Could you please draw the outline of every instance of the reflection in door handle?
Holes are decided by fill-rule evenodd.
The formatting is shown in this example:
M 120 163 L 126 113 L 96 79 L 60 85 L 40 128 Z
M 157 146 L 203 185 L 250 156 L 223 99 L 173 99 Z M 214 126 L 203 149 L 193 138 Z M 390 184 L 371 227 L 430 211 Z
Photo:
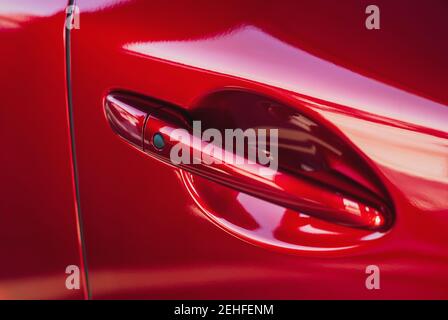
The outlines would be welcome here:
M 357 185 L 351 189 L 360 191 L 356 196 L 351 192 L 345 192 L 344 186 L 353 186 L 352 182 L 347 182 L 347 178 L 331 174 L 332 187 L 311 177 L 282 169 L 282 148 L 278 152 L 280 170 L 271 170 L 258 162 L 238 161 L 228 161 L 228 159 L 236 159 L 241 156 L 216 144 L 213 148 L 206 148 L 210 143 L 193 134 L 191 122 L 181 109 L 145 98 L 118 93 L 113 93 L 106 96 L 105 107 L 106 115 L 114 131 L 149 155 L 165 163 L 215 182 L 287 208 L 332 222 L 348 226 L 372 230 L 382 230 L 390 225 L 390 213 L 388 208 L 379 196 L 368 190 Z M 174 162 L 171 155 L 174 148 L 188 151 L 189 155 L 196 155 L 199 159 L 185 163 Z M 206 158 L 210 161 L 199 160 Z M 277 145 L 282 145 L 281 140 Z

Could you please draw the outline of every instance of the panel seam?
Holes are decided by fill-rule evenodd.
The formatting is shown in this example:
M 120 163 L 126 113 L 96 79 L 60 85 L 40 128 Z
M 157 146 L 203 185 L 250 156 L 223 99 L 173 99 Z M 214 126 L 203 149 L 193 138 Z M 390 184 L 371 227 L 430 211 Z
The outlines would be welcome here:
M 70 146 L 71 155 L 72 179 L 74 189 L 75 207 L 77 224 L 78 246 L 80 257 L 81 269 L 83 273 L 83 287 L 85 299 L 90 300 L 91 298 L 91 293 L 89 283 L 87 261 L 87 256 L 85 240 L 81 207 L 79 181 L 79 174 L 77 161 L 76 146 L 75 132 L 74 117 L 72 95 L 71 68 L 71 29 L 66 25 L 70 14 L 69 10 L 66 10 L 66 15 L 64 23 L 65 52 L 66 80 L 67 105 L 69 126 Z M 68 7 L 76 5 L 76 0 L 68 0 Z

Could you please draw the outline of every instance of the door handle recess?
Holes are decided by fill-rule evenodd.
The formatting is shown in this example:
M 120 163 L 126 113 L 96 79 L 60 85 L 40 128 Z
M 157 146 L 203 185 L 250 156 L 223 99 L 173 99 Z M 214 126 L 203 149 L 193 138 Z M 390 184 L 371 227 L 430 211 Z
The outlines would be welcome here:
M 323 141 L 322 133 L 317 133 L 315 139 L 322 145 L 315 153 L 326 160 L 319 159 L 320 168 L 316 174 L 310 170 L 292 170 L 289 161 L 293 158 L 301 158 L 301 152 L 294 152 L 290 142 L 285 148 L 285 154 L 288 159 L 282 160 L 282 146 L 278 150 L 279 168 L 267 174 L 259 175 L 269 169 L 258 163 L 249 163 L 243 160 L 229 162 L 225 159 L 235 159 L 241 155 L 232 154 L 228 158 L 230 151 L 223 148 L 219 152 L 205 147 L 210 143 L 193 134 L 191 118 L 183 110 L 174 106 L 147 98 L 125 93 L 110 93 L 105 99 L 105 114 L 112 128 L 117 134 L 149 155 L 167 164 L 231 188 L 296 211 L 334 223 L 357 228 L 372 230 L 383 230 L 391 224 L 391 212 L 377 186 L 369 187 L 359 170 L 351 168 L 351 162 L 330 149 Z M 202 158 L 207 157 L 216 161 L 199 161 L 186 164 L 173 162 L 169 155 L 175 146 L 188 150 L 190 155 L 198 155 Z M 280 128 L 279 146 L 284 145 Z M 184 135 L 180 136 L 177 129 L 183 129 Z M 345 146 L 338 149 L 347 154 Z M 338 141 L 331 145 L 339 145 Z

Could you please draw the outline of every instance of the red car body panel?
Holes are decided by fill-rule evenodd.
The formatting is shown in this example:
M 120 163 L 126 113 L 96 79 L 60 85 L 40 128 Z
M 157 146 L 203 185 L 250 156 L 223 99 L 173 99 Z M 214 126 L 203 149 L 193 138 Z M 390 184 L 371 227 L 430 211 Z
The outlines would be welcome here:
M 0 4 L 0 42 L 1 60 L 0 92 L 1 106 L 0 111 L 1 171 L 0 194 L 0 252 L 2 257 L 0 271 L 0 299 L 83 299 L 86 295 L 85 286 L 78 290 L 67 290 L 65 286 L 66 275 L 65 270 L 68 265 L 82 266 L 78 220 L 76 212 L 66 98 L 65 65 L 65 54 L 63 36 L 66 1 L 49 1 L 34 6 L 29 2 L 30 7 L 4 3 Z
M 448 112 L 446 27 L 443 20 L 447 5 L 442 0 L 424 7 L 396 2 L 376 1 L 381 10 L 381 30 L 367 30 L 364 26 L 366 1 L 331 3 L 327 1 L 299 2 L 228 1 L 219 3 L 206 1 L 168 3 L 153 1 L 99 1 L 79 0 L 80 28 L 71 31 L 71 82 L 82 219 L 82 225 L 78 226 L 73 198 L 63 50 L 63 4 L 54 5 L 51 15 L 20 23 L 16 29 L 0 29 L 1 47 L 7 52 L 0 64 L 11 70 L 9 78 L 2 73 L 2 140 L 7 144 L 1 160 L 6 177 L 2 186 L 4 211 L 28 217 L 22 221 L 12 217 L 0 226 L 2 238 L 9 233 L 13 238 L 0 245 L 5 250 L 20 252 L 0 267 L 0 289 L 7 297 L 24 296 L 19 285 L 29 276 L 36 276 L 36 290 L 29 296 L 38 296 L 45 275 L 57 275 L 63 279 L 65 265 L 82 263 L 78 233 L 82 227 L 89 287 L 92 298 L 281 299 L 332 299 L 448 298 L 448 234 Z M 322 231 L 323 223 L 315 219 L 297 229 L 309 240 L 307 248 L 286 250 L 283 245 L 251 241 L 252 231 L 232 232 L 232 227 L 212 220 L 213 212 L 245 210 L 252 217 L 274 209 L 269 203 L 249 196 L 239 202 L 222 186 L 215 187 L 222 198 L 207 200 L 195 194 L 182 172 L 150 157 L 118 137 L 111 129 L 104 114 L 104 98 L 112 90 L 126 90 L 162 100 L 192 111 L 203 97 L 219 89 L 236 87 L 273 98 L 328 124 L 363 157 L 381 181 L 393 201 L 395 224 L 386 232 L 378 233 L 338 227 L 330 230 L 350 236 L 350 246 L 323 250 L 334 237 Z M 365 286 L 365 267 L 373 264 L 381 268 L 381 290 L 367 290 Z M 83 293 L 65 290 L 63 281 L 49 284 L 49 297 L 81 298 Z M 40 51 L 32 51 L 26 39 L 37 33 Z M 43 217 L 49 220 L 42 226 L 28 222 Z M 26 78 L 16 70 L 30 73 L 34 77 Z M 42 164 L 38 171 L 29 163 Z M 41 187 L 45 181 L 52 193 Z M 241 109 L 241 117 L 251 117 Z M 416 15 L 423 23 L 416 23 Z

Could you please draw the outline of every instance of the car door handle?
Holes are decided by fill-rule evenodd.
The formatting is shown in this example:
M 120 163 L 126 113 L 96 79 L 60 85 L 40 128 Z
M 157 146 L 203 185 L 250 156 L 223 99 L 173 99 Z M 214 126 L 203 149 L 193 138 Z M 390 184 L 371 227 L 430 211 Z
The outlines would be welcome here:
M 390 224 L 390 212 L 388 207 L 378 194 L 349 180 L 345 177 L 323 173 L 323 177 L 327 174 L 326 184 L 312 176 L 289 170 L 282 170 L 289 165 L 282 166 L 282 148 L 278 150 L 279 170 L 272 170 L 264 165 L 256 162 L 250 163 L 234 152 L 218 145 L 206 148 L 210 143 L 193 133 L 192 121 L 187 113 L 178 107 L 151 99 L 126 93 L 115 93 L 105 96 L 105 111 L 107 119 L 115 132 L 150 156 L 172 166 L 234 189 L 293 210 L 331 222 L 352 227 L 374 230 L 382 230 Z M 173 159 L 173 154 L 178 155 L 178 149 L 189 153 L 191 161 L 183 162 Z M 288 152 L 292 152 L 289 145 Z

